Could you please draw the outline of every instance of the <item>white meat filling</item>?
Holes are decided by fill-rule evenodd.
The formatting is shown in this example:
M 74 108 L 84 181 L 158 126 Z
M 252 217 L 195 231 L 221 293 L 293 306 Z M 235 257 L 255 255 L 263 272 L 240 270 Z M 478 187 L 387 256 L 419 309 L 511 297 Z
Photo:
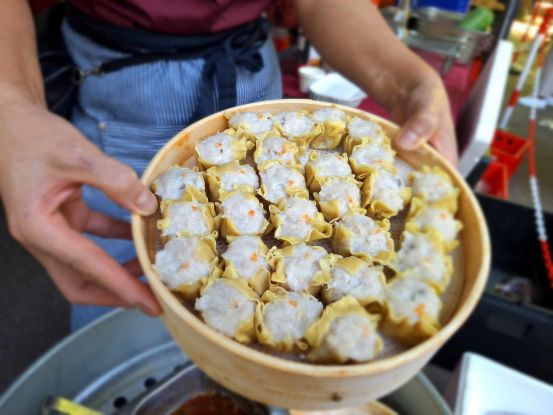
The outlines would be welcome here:
M 202 174 L 185 167 L 174 167 L 176 168 L 171 168 L 161 175 L 155 180 L 156 188 L 155 194 L 164 200 L 176 200 L 181 199 L 187 186 L 192 186 L 200 190 L 205 191 L 205 183 Z
M 441 305 L 440 299 L 434 290 L 429 286 L 420 280 L 408 278 L 398 278 L 391 283 L 387 291 L 387 300 L 393 314 L 398 319 L 406 319 L 410 324 L 414 324 L 418 322 L 423 313 L 438 321 Z
M 229 121 L 230 126 L 235 129 L 242 129 L 254 135 L 261 135 L 265 134 L 271 130 L 273 126 L 273 123 L 268 114 L 257 114 L 253 112 L 241 112 L 243 113 L 238 113 L 231 117 Z
M 283 222 L 280 226 L 280 235 L 283 237 L 295 237 L 301 240 L 307 239 L 313 228 L 312 222 L 318 213 L 318 211 L 314 202 L 303 198 L 288 198 L 286 202 L 286 210 L 279 214 Z
M 308 115 L 300 112 L 283 112 L 276 115 L 275 118 L 282 127 L 286 136 L 292 138 L 300 136 L 306 134 L 311 133 L 314 129 L 314 124 Z
M 347 359 L 359 362 L 366 361 L 374 358 L 377 354 L 381 340 L 376 330 L 376 326 L 369 316 L 365 316 L 355 313 L 338 317 L 332 322 L 328 333 L 325 338 L 324 342 L 327 347 L 337 355 L 346 357 Z
M 381 132 L 381 127 L 376 123 L 368 120 L 364 120 L 355 116 L 348 124 L 348 132 L 350 137 L 355 139 L 360 138 L 367 137 L 372 138 L 376 138 L 382 135 Z
M 367 264 L 353 274 L 351 274 L 343 268 L 338 265 L 331 270 L 331 280 L 327 285 L 329 299 L 333 302 L 339 300 L 345 296 L 350 295 L 359 300 L 371 298 L 378 302 L 382 302 L 385 296 L 385 287 L 381 278 L 382 274 L 379 270 L 371 267 Z
M 225 217 L 229 218 L 233 223 L 239 233 L 244 234 L 257 234 L 261 232 L 263 226 L 264 214 L 262 206 L 255 197 L 250 197 L 249 193 L 238 192 L 231 195 L 222 202 L 222 206 Z
M 341 176 L 348 176 L 352 174 L 352 172 L 346 157 L 343 155 L 332 152 L 317 152 L 317 157 L 314 159 L 309 161 L 310 165 L 316 170 L 316 174 L 318 177 Z
M 412 186 L 413 196 L 421 196 L 430 203 L 437 202 L 449 196 L 454 193 L 454 186 L 444 177 L 435 173 L 430 173 L 416 172 L 414 175 L 414 179 L 412 182 Z
M 401 177 L 386 170 L 379 170 L 377 177 L 373 184 L 372 190 L 371 201 L 379 200 L 383 202 L 394 211 L 400 211 L 404 206 L 405 201 L 402 196 L 402 192 L 405 186 Z
M 264 321 L 275 342 L 281 342 L 288 338 L 294 341 L 302 339 L 308 327 L 316 321 L 322 313 L 323 305 L 315 297 L 305 297 L 297 293 L 292 292 L 287 294 L 287 299 L 276 299 L 264 305 Z
M 228 192 L 233 190 L 239 186 L 247 186 L 256 191 L 259 187 L 259 179 L 255 171 L 252 166 L 248 165 L 241 165 L 237 164 L 233 166 L 232 170 L 226 172 L 221 176 L 221 180 L 220 185 L 221 189 Z
M 418 225 L 422 229 L 428 229 L 438 231 L 445 242 L 451 242 L 456 239 L 458 231 L 458 225 L 453 215 L 446 210 L 430 208 L 427 208 L 414 218 L 413 222 Z
M 261 238 L 254 236 L 239 236 L 231 241 L 226 251 L 222 256 L 227 261 L 232 263 L 238 274 L 242 277 L 249 280 L 255 276 L 256 272 L 260 269 L 269 269 L 265 256 L 261 251 Z
M 277 203 L 288 195 L 286 189 L 291 188 L 295 188 L 306 189 L 306 184 L 304 176 L 298 171 L 296 169 L 278 164 L 274 164 L 266 170 L 260 171 L 261 181 L 265 186 L 266 191 L 264 197 L 271 203 Z
M 322 184 L 319 194 L 319 202 L 326 202 L 337 201 L 339 216 L 343 216 L 345 214 L 351 209 L 360 206 L 360 190 L 355 183 L 349 180 L 343 180 L 337 179 Z
M 193 202 L 180 202 L 169 205 L 167 209 L 166 214 L 169 219 L 167 228 L 162 230 L 162 236 L 172 236 L 181 233 L 185 233 L 189 235 L 204 235 L 209 233 L 210 231 L 208 224 L 202 212 L 203 203 Z
M 394 155 L 392 151 L 380 145 L 373 143 L 367 143 L 367 144 L 356 146 L 352 152 L 350 158 L 356 162 L 359 166 L 378 167 L 385 165 L 393 165 L 394 161 Z
M 201 313 L 204 320 L 209 326 L 229 337 L 234 337 L 237 333 L 241 325 L 245 322 L 251 321 L 254 317 L 256 302 L 247 298 L 244 294 L 234 287 L 226 283 L 224 279 L 218 279 L 211 285 L 195 303 L 195 309 Z
M 312 113 L 312 117 L 314 121 L 319 123 L 330 122 L 343 122 L 346 118 L 346 114 L 341 110 L 334 108 L 322 108 L 317 110 Z
M 354 234 L 346 240 L 346 247 L 353 255 L 364 254 L 373 257 L 390 250 L 388 246 L 389 234 L 380 228 L 374 220 L 366 216 L 359 214 L 353 215 L 345 215 L 339 223 Z
M 257 158 L 256 162 L 260 164 L 265 161 L 277 160 L 287 165 L 295 164 L 295 157 L 294 151 L 292 151 L 288 148 L 290 141 L 278 136 L 272 136 L 274 137 L 269 137 L 262 141 L 258 142 L 257 146 L 261 145 L 261 150 L 260 154 Z
M 398 272 L 403 272 L 408 271 L 410 276 L 419 278 L 437 283 L 441 283 L 446 276 L 446 256 L 434 246 L 425 234 L 414 234 L 410 232 L 404 232 L 404 238 L 400 249 L 397 253 L 396 263 Z
M 305 291 L 309 288 L 316 273 L 321 270 L 319 261 L 323 259 L 327 254 L 325 250 L 309 246 L 304 243 L 294 245 L 293 255 L 284 257 L 285 269 L 285 273 L 288 287 L 293 291 L 301 292 Z
M 175 289 L 180 286 L 193 284 L 204 278 L 208 277 L 212 270 L 212 265 L 196 258 L 194 256 L 198 243 L 198 237 L 184 237 L 170 240 L 163 249 L 157 252 L 155 258 L 155 266 L 159 276 L 164 283 L 171 289 Z
M 215 165 L 221 165 L 233 161 L 233 152 L 232 145 L 234 138 L 227 134 L 223 133 L 220 133 L 204 139 L 199 143 L 197 149 L 199 157 L 209 163 Z

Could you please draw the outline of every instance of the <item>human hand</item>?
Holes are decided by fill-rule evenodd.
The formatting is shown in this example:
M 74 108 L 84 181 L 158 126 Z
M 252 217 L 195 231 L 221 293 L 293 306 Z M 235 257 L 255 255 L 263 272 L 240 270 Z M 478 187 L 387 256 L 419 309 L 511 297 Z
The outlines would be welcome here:
M 62 294 L 72 303 L 107 306 L 136 307 L 152 316 L 162 312 L 149 287 L 137 279 L 143 273 L 136 259 L 122 266 L 92 241 L 81 235 L 84 231 L 103 237 L 131 239 L 130 226 L 126 223 L 89 209 L 81 199 L 81 185 L 87 184 L 99 189 L 121 206 L 135 213 L 145 215 L 153 213 L 158 205 L 156 199 L 140 181 L 131 168 L 105 155 L 68 122 L 38 106 L 21 100 L 16 100 L 8 105 L 4 103 L 0 109 L 0 192 L 5 208 L 9 229 L 13 237 L 41 262 Z
M 413 150 L 423 143 L 428 142 L 439 152 L 447 158 L 452 164 L 456 165 L 458 158 L 456 137 L 447 93 L 440 80 L 431 79 L 418 85 L 408 93 L 407 97 L 399 102 L 392 113 L 392 119 L 403 126 L 397 139 L 397 145 L 401 148 L 407 150 Z

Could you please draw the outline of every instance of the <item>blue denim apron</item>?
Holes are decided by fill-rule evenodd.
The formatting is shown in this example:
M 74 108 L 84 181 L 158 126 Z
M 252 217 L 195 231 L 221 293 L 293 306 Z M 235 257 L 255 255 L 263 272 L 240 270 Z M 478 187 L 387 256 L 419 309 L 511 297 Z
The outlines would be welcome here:
M 133 66 L 99 76 L 88 76 L 80 86 L 77 101 L 72 112 L 71 121 L 86 137 L 106 154 L 132 167 L 140 176 L 156 152 L 173 136 L 189 124 L 193 118 L 201 90 L 204 59 L 190 59 L 186 60 L 157 61 Z M 236 67 L 236 99 L 237 105 L 269 99 L 279 99 L 282 95 L 280 73 L 276 53 L 269 38 L 259 51 L 265 65 L 257 74 L 240 67 Z M 68 50 L 76 65 L 83 70 L 92 69 L 105 62 L 125 57 L 125 54 L 103 46 L 78 33 L 64 21 L 62 31 Z M 84 199 L 90 208 L 120 219 L 129 221 L 129 212 L 110 201 L 101 191 L 88 187 L 84 187 Z M 89 236 L 121 264 L 135 257 L 132 242 Z M 72 309 L 71 328 L 75 330 L 110 310 L 110 308 L 74 305 Z

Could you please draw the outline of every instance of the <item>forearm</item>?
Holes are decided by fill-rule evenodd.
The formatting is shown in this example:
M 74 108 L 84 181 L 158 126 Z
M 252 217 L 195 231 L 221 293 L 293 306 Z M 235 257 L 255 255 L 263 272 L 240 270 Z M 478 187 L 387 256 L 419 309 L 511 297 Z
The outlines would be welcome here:
M 375 7 L 367 0 L 296 0 L 296 6 L 299 22 L 306 35 L 325 59 L 331 65 L 366 91 L 387 110 L 392 111 L 398 101 L 405 100 L 412 90 L 422 83 L 441 85 L 441 80 L 434 70 L 405 46 L 389 28 Z
M 3 0 L 0 10 L 0 49 L 0 106 L 9 105 L 13 102 L 27 101 L 45 107 L 44 93 L 41 74 L 38 62 L 33 18 L 27 0 Z

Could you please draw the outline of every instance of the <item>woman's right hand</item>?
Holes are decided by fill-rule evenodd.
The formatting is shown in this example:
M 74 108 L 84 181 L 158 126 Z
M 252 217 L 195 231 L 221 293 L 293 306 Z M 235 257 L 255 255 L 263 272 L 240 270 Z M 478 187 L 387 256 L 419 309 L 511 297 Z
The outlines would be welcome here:
M 9 229 L 13 237 L 41 262 L 62 294 L 72 303 L 108 306 L 136 307 L 151 315 L 159 315 L 160 307 L 148 286 L 136 278 L 142 274 L 137 259 L 121 266 L 101 248 L 80 233 L 85 232 L 108 238 L 131 238 L 129 224 L 88 208 L 82 200 L 82 185 L 87 184 L 102 191 L 115 202 L 134 213 L 149 215 L 157 209 L 157 200 L 141 182 L 131 168 L 105 155 L 68 122 L 25 99 L 2 100 L 0 107 L 0 194 L 5 207 Z

